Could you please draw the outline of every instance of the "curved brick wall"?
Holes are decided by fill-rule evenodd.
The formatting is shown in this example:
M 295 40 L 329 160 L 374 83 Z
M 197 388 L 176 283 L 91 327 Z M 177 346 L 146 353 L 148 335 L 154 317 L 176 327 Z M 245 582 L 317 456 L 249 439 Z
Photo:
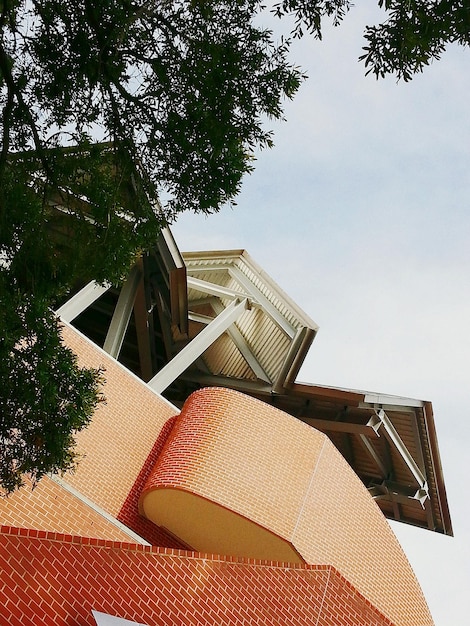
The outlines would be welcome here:
M 222 522 L 230 533 L 231 520 L 245 520 L 247 532 L 253 527 L 260 528 L 259 541 L 264 541 L 262 533 L 277 540 L 272 542 L 272 559 L 278 560 L 277 545 L 289 546 L 293 553 L 308 563 L 333 565 L 375 606 L 396 625 L 421 626 L 433 624 L 422 593 L 408 562 L 389 525 L 363 485 L 326 436 L 277 409 L 234 391 L 225 389 L 204 389 L 192 395 L 186 403 L 145 486 L 141 498 L 141 508 L 147 516 L 176 534 L 184 541 L 195 537 L 189 529 L 200 526 L 197 550 L 214 551 L 215 530 Z M 237 532 L 230 553 L 237 552 Z M 172 518 L 172 502 L 176 504 Z
M 178 409 L 171 404 L 72 327 L 64 323 L 63 328 L 63 340 L 79 357 L 80 365 L 106 369 L 104 391 L 107 401 L 98 407 L 89 426 L 76 435 L 77 451 L 80 456 L 76 471 L 65 474 L 65 482 L 100 508 L 152 544 L 167 547 L 182 548 L 183 544 L 138 514 L 138 501 L 141 490 L 171 428 Z M 0 523 L 18 527 L 83 535 L 88 537 L 121 540 L 128 539 L 130 535 L 48 477 L 44 477 L 35 489 L 31 489 L 30 483 L 7 498 L 0 498 Z

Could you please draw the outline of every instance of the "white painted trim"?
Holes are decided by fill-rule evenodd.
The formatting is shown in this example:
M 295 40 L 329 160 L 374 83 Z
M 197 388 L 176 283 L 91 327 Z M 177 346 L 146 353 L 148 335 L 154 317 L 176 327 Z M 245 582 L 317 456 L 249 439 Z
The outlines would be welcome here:
M 152 545 L 107 512 L 61 478 L 56 475 L 50 474 L 49 476 L 51 480 L 67 491 L 72 495 L 81 501 L 120 530 L 128 535 L 131 540 L 136 543 L 149 546 Z
M 180 413 L 180 409 L 153 389 L 145 382 L 113 357 L 107 353 L 99 346 L 65 320 L 61 318 L 61 323 L 65 326 L 69 327 L 72 331 L 78 335 L 89 344 L 97 351 L 101 353 L 105 359 L 110 359 L 130 377 L 138 384 L 148 389 L 162 400 L 166 404 L 174 410 L 176 415 Z
M 189 367 L 193 362 L 197 360 L 210 345 L 227 330 L 232 323 L 249 307 L 248 301 L 246 298 L 238 302 L 235 300 L 218 316 L 209 324 L 192 340 L 165 366 L 147 383 L 149 387 L 158 393 L 161 393 Z
M 117 359 L 120 352 L 132 313 L 140 279 L 142 274 L 138 266 L 134 266 L 131 270 L 122 287 L 119 296 L 103 346 L 104 351 Z
M 77 317 L 110 288 L 110 285 L 99 285 L 94 280 L 85 286 L 76 294 L 55 311 L 58 316 L 64 321 L 69 323 Z

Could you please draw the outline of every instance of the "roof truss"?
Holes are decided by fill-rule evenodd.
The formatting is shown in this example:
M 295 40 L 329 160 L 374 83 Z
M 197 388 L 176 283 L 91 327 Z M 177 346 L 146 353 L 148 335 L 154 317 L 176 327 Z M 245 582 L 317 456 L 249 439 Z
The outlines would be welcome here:
M 326 433 L 355 470 L 387 517 L 452 534 L 433 421 L 431 404 L 420 401 L 381 394 L 365 393 L 296 383 L 295 378 L 317 330 L 269 281 L 263 273 L 251 267 L 247 273 L 227 260 L 232 253 L 217 258 L 192 256 L 194 263 L 185 265 L 172 238 L 160 240 L 154 251 L 144 256 L 132 270 L 120 290 L 89 283 L 56 311 L 68 322 L 82 320 L 80 329 L 102 338 L 100 344 L 110 354 L 138 373 L 158 393 L 164 392 L 173 401 L 182 402 L 193 389 L 207 385 L 223 386 L 239 390 L 270 403 Z M 230 371 L 228 360 L 238 360 L 253 376 L 222 375 L 212 368 L 210 354 L 214 353 L 221 362 L 227 350 L 224 371 Z M 276 368 L 264 360 L 267 353 L 270 359 L 277 352 Z M 257 340 L 260 336 L 268 348 L 263 354 L 263 345 Z M 238 251 L 238 257 L 247 262 L 242 252 Z

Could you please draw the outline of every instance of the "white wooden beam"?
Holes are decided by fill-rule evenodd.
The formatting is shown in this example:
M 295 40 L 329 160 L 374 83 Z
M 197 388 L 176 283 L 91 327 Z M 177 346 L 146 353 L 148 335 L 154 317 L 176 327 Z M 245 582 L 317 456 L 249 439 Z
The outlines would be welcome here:
M 118 300 L 103 346 L 103 350 L 112 356 L 117 359 L 119 355 L 132 312 L 141 276 L 141 271 L 138 266 L 134 266 L 128 276 L 121 289 Z
M 235 325 L 232 325 L 227 331 L 228 334 L 245 361 L 253 372 L 258 380 L 262 381 L 269 384 L 272 382 L 247 343 L 243 335 Z M 212 305 L 214 312 L 219 315 L 223 312 L 223 306 L 219 301 L 215 301 Z
M 192 311 L 188 311 L 188 320 L 191 321 L 198 323 L 207 325 L 211 323 L 211 322 L 216 318 L 201 314 Z
M 385 432 L 387 438 L 399 453 L 406 465 L 418 484 L 420 488 L 427 492 L 428 488 L 426 478 L 421 471 L 414 459 L 383 409 L 375 410 L 377 416 L 381 422 L 381 426 Z
M 364 396 L 364 403 L 369 405 L 371 404 L 378 405 L 385 410 L 391 411 L 408 412 L 414 412 L 414 408 L 421 408 L 424 406 L 424 402 L 420 400 L 396 396 L 377 393 L 366 392 Z
M 148 385 L 157 393 L 161 393 L 198 358 L 202 355 L 205 350 L 232 325 L 244 311 L 249 308 L 248 298 L 245 298 L 239 301 L 234 300 L 226 309 L 209 324 L 189 343 L 164 367 L 149 381 Z
M 94 280 L 85 286 L 76 294 L 56 310 L 56 314 L 64 321 L 70 323 L 92 304 L 109 289 L 110 285 L 99 285 Z
M 389 471 L 380 457 L 375 450 L 371 442 L 367 436 L 363 434 L 359 434 L 358 439 L 369 454 L 375 463 L 380 472 L 381 477 L 384 479 L 388 478 Z
M 236 291 L 211 282 L 199 279 L 188 275 L 187 278 L 187 282 L 188 288 L 191 288 L 201 293 L 219 297 L 220 298 L 235 300 L 245 297 L 247 298 L 252 297 L 247 294 Z
M 281 394 L 285 392 L 284 386 L 288 374 L 299 352 L 302 343 L 307 332 L 307 327 L 300 327 L 297 331 L 295 336 L 292 340 L 286 355 L 273 385 L 273 392 Z
M 294 338 L 296 331 L 293 327 L 287 320 L 269 300 L 237 267 L 230 267 L 228 271 L 231 276 L 241 285 L 249 296 L 251 298 L 262 307 L 264 311 L 285 334 L 292 339 Z

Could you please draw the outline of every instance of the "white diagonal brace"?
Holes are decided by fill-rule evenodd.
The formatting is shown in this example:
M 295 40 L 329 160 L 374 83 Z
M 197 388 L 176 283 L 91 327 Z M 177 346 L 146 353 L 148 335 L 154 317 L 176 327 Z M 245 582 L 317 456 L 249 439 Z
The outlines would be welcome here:
M 194 311 L 188 311 L 188 320 L 191 321 L 198 323 L 207 325 L 211 323 L 215 318 L 210 316 L 205 315 L 193 312 Z
M 161 393 L 198 358 L 199 358 L 210 345 L 228 329 L 245 310 L 249 308 L 249 303 L 247 297 L 239 301 L 235 300 L 218 316 L 209 324 L 166 365 L 147 383 L 156 393 Z
M 264 311 L 285 334 L 292 339 L 294 338 L 296 331 L 288 321 L 259 289 L 236 267 L 230 267 L 228 271 L 231 276 L 240 284 L 253 300 L 259 304 L 263 309 Z
M 85 286 L 76 294 L 56 310 L 56 314 L 64 321 L 70 323 L 92 304 L 109 289 L 110 285 L 99 285 L 94 280 Z
M 227 331 L 231 339 L 248 365 L 255 375 L 257 379 L 270 384 L 272 382 L 267 374 L 250 348 L 242 334 L 236 326 L 232 325 Z M 223 307 L 220 302 L 217 301 L 212 304 L 213 309 L 218 315 L 222 313 Z
M 368 437 L 363 434 L 359 434 L 359 440 L 367 451 L 371 457 L 373 459 L 383 478 L 387 478 L 389 471 L 385 466 L 380 457 L 376 452 L 373 446 Z M 375 432 L 377 436 L 377 431 L 375 431 Z
M 375 410 L 376 415 L 381 420 L 381 425 L 385 431 L 387 437 L 399 453 L 421 489 L 428 491 L 427 481 L 414 459 L 383 409 Z
M 244 297 L 249 298 L 248 294 L 241 293 L 229 288 L 224 287 L 220 285 L 196 278 L 188 275 L 187 278 L 187 283 L 188 287 L 200 292 L 206 294 L 232 300 L 239 299 Z
M 141 276 L 141 271 L 138 266 L 134 266 L 128 276 L 121 289 L 118 300 L 106 337 L 103 347 L 103 350 L 115 358 L 118 358 L 133 309 L 134 304 Z

